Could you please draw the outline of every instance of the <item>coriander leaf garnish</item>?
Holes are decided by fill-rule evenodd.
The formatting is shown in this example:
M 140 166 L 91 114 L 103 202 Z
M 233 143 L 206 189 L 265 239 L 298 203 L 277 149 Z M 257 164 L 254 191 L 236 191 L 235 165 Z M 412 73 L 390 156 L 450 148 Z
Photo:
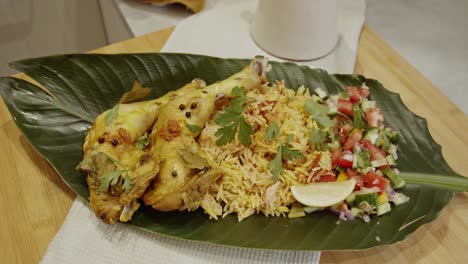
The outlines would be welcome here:
M 115 185 L 118 181 L 121 175 L 124 171 L 120 170 L 116 170 L 118 171 L 110 171 L 103 175 L 103 179 L 101 180 L 100 189 L 102 191 L 106 191 L 109 187 L 111 185 Z
M 272 177 L 275 182 L 278 180 L 278 176 L 283 173 L 284 170 L 282 164 L 282 150 L 281 146 L 280 146 L 276 155 L 275 158 L 268 163 L 267 168 L 272 171 Z
M 304 111 L 310 115 L 314 120 L 315 118 L 328 113 L 329 111 L 327 107 L 319 104 L 309 99 L 309 100 L 306 101 L 304 105 Z
M 196 125 L 193 125 L 186 122 L 186 126 L 191 132 L 196 133 L 200 132 L 202 129 L 202 128 Z
M 234 99 L 241 97 L 245 99 L 246 98 L 248 97 L 245 96 L 245 92 L 243 87 L 235 86 L 237 87 L 233 87 L 231 93 L 235 98 Z
M 144 135 L 140 137 L 136 140 L 135 145 L 136 149 L 141 150 L 146 147 L 149 143 L 148 133 L 145 133 Z
M 353 104 L 353 127 L 356 128 L 363 128 L 365 125 L 363 121 L 363 120 L 362 116 L 363 112 L 360 108 L 358 104 Z
M 106 126 L 107 125 L 109 125 L 117 118 L 119 109 L 119 104 L 116 104 L 113 108 L 108 111 L 105 117 Z
M 325 142 L 327 133 L 325 131 L 318 129 L 313 129 L 311 130 L 310 131 L 310 141 L 313 146 L 314 146 L 314 149 L 319 150 L 323 147 L 323 145 Z
M 268 141 L 274 140 L 274 139 L 278 137 L 280 133 L 280 129 L 279 126 L 276 122 L 272 122 L 267 128 L 265 132 L 265 140 Z
M 336 135 L 334 133 L 333 128 L 328 128 L 325 132 L 327 133 L 328 137 L 327 137 L 330 142 L 334 142 L 337 138 L 338 139 Z
M 122 186 L 125 192 L 129 192 L 132 188 L 133 187 L 133 183 L 129 176 L 128 177 L 128 173 L 126 173 L 124 179 L 123 184 Z
M 389 149 L 391 144 L 388 133 L 384 130 L 382 130 L 379 134 L 375 143 L 376 146 L 380 147 L 385 150 L 387 150 Z
M 278 151 L 274 159 L 272 160 L 268 163 L 267 168 L 272 171 L 273 178 L 273 182 L 278 180 L 278 176 L 284 172 L 283 165 L 283 159 L 287 161 L 291 161 L 295 159 L 304 158 L 304 156 L 299 150 L 295 149 L 288 143 L 284 145 L 279 146 Z
M 347 91 L 343 91 L 338 94 L 344 99 L 349 99 L 350 97 L 349 92 Z
M 288 161 L 291 161 L 295 159 L 304 158 L 304 156 L 298 149 L 294 149 L 291 145 L 287 144 L 282 146 L 282 158 Z
M 242 108 L 247 98 L 244 91 L 242 87 L 234 87 L 232 91 L 232 95 L 235 96 L 230 102 L 230 105 L 224 109 L 224 111 L 213 121 L 221 127 L 216 131 L 215 135 L 217 138 L 216 144 L 220 146 L 228 143 L 233 141 L 239 127 L 238 139 L 242 145 L 247 146 L 251 143 L 251 135 L 253 132 L 253 127 L 247 123 L 242 114 Z
M 236 121 L 229 125 L 227 125 L 223 127 L 221 127 L 216 131 L 215 136 L 218 137 L 216 141 L 217 146 L 225 145 L 230 142 L 232 142 L 235 136 L 237 128 L 239 124 L 239 123 L 238 119 Z
M 232 96 L 234 96 L 234 97 L 230 102 L 230 107 L 236 112 L 240 112 L 242 111 L 242 107 L 244 103 L 247 98 L 244 90 L 242 87 L 234 87 L 231 92 Z
M 131 166 L 129 168 L 125 168 L 125 167 L 122 163 L 103 152 L 99 152 L 103 154 L 107 157 L 107 158 L 119 166 L 123 168 L 123 169 L 112 171 L 110 171 L 104 174 L 100 184 L 100 190 L 104 192 L 105 191 L 107 191 L 110 186 L 114 186 L 118 183 L 120 178 L 123 177 L 123 182 L 122 186 L 125 192 L 126 192 L 130 191 L 133 186 L 133 182 L 131 178 L 129 177 L 128 172 L 132 170 L 139 164 L 140 160 L 143 156 L 143 155 Z
M 325 128 L 327 128 L 331 127 L 335 125 L 336 121 L 331 119 L 327 116 L 325 115 L 323 115 L 316 118 L 315 117 L 315 121 L 321 126 Z
M 291 144 L 289 143 L 293 140 L 294 136 L 293 134 L 287 134 L 286 141 L 285 139 L 286 143 L 287 144 Z
M 327 128 L 333 126 L 336 122 L 337 121 L 331 119 L 328 115 L 329 111 L 328 107 L 322 105 L 317 103 L 310 99 L 305 102 L 304 107 L 304 111 L 322 127 Z
M 253 127 L 249 124 L 246 122 L 244 118 L 241 118 L 240 121 L 239 129 L 238 138 L 242 145 L 247 146 L 251 143 L 251 135 L 253 132 Z
M 235 111 L 234 111 L 230 106 L 225 108 L 224 112 L 219 115 L 214 121 L 217 124 L 221 126 L 223 126 L 229 124 L 229 123 L 237 121 L 240 113 Z

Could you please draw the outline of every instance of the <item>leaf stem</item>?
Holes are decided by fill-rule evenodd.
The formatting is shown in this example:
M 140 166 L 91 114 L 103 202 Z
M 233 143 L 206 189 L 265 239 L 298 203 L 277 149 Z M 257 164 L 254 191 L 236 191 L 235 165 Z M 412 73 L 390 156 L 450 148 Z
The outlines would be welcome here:
M 412 183 L 420 185 L 426 185 L 441 188 L 449 189 L 458 192 L 464 191 L 468 191 L 468 178 L 462 176 L 456 175 L 427 174 L 411 172 L 400 172 L 399 176 L 409 183 Z

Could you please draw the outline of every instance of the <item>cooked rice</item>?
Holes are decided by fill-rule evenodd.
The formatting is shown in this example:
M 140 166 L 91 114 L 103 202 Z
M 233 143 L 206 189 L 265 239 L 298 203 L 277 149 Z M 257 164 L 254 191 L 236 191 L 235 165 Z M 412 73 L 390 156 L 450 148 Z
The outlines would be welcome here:
M 217 219 L 236 212 L 239 221 L 255 213 L 262 213 L 268 216 L 286 216 L 295 200 L 291 194 L 290 187 L 295 184 L 312 182 L 318 180 L 320 176 L 331 173 L 331 161 L 329 152 L 314 151 L 309 141 L 309 131 L 313 128 L 317 128 L 316 124 L 303 110 L 305 101 L 311 98 L 308 88 L 300 87 L 297 92 L 286 88 L 283 81 L 270 86 L 264 85 L 259 89 L 248 92 L 247 96 L 256 100 L 246 106 L 244 113 L 245 120 L 254 127 L 254 132 L 250 146 L 245 148 L 236 138 L 233 142 L 223 146 L 217 146 L 215 133 L 219 127 L 212 119 L 207 123 L 199 138 L 199 144 L 212 160 L 222 171 L 223 176 L 219 179 L 214 187 L 203 196 L 200 205 L 210 217 Z M 302 152 L 306 158 L 283 162 L 284 171 L 275 184 L 272 178 L 272 173 L 267 167 L 268 163 L 274 158 L 279 146 L 285 142 L 288 134 L 294 135 L 291 145 Z M 281 132 L 280 136 L 272 142 L 266 142 L 264 138 L 266 129 L 271 121 L 277 122 Z

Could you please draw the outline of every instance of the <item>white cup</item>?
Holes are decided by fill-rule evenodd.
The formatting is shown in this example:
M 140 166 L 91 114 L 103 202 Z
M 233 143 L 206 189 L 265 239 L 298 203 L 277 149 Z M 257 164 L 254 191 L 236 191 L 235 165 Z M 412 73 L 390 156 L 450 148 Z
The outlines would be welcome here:
M 338 39 L 337 24 L 337 0 L 259 0 L 258 6 L 251 27 L 251 35 L 259 47 L 274 56 L 286 59 L 295 60 L 310 60 L 319 58 L 324 56 L 331 52 L 335 47 Z

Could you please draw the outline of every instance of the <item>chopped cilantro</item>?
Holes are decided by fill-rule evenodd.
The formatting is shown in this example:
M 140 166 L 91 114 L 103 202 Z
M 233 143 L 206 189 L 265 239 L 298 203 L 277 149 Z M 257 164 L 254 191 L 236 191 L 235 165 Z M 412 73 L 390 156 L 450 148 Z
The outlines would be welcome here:
M 124 171 L 120 170 L 116 170 L 118 171 L 111 171 L 106 173 L 103 177 L 105 177 L 101 180 L 100 189 L 102 191 L 106 191 L 109 187 L 111 185 L 115 185 L 118 181 L 121 175 Z
M 309 114 L 314 120 L 315 118 L 328 113 L 328 111 L 329 111 L 327 107 L 313 101 L 309 99 L 305 102 L 304 107 L 305 112 Z
M 123 184 L 122 186 L 125 192 L 129 192 L 132 188 L 133 187 L 133 183 L 129 176 L 128 177 L 128 173 L 126 173 L 124 179 Z
M 287 144 L 282 146 L 282 155 L 283 159 L 288 160 L 286 161 L 291 161 L 295 159 L 304 158 L 304 155 L 298 150 L 293 148 L 291 145 Z
M 277 181 L 280 174 L 282 174 L 284 170 L 283 167 L 283 159 L 287 161 L 291 161 L 295 159 L 302 158 L 304 158 L 304 156 L 299 150 L 295 149 L 288 143 L 287 144 L 279 146 L 278 151 L 274 159 L 269 162 L 267 166 L 268 169 L 272 171 L 274 181 Z
M 390 148 L 391 144 L 390 137 L 386 130 L 382 130 L 379 134 L 377 139 L 375 143 L 376 146 L 381 148 L 385 150 L 387 150 Z
M 191 132 L 196 133 L 200 132 L 202 129 L 202 128 L 196 125 L 193 125 L 186 122 L 186 126 Z
M 363 122 L 363 120 L 362 116 L 363 112 L 359 106 L 358 104 L 353 104 L 353 127 L 356 128 L 362 128 L 365 126 L 365 122 Z
M 213 121 L 217 124 L 221 126 L 216 132 L 215 135 L 217 138 L 216 145 L 224 145 L 228 143 L 233 141 L 238 129 L 238 139 L 242 145 L 247 146 L 251 143 L 251 135 L 253 132 L 253 127 L 247 123 L 243 116 L 242 111 L 243 106 L 247 98 L 245 95 L 244 89 L 240 87 L 234 87 L 232 91 L 232 95 L 235 96 L 230 102 L 230 105 L 224 109 L 224 111 Z
M 316 118 L 315 119 L 316 122 L 322 127 L 327 128 L 331 127 L 335 125 L 336 121 L 331 119 L 328 116 L 324 115 L 323 115 Z
M 280 133 L 280 129 L 278 123 L 274 122 L 272 122 L 267 128 L 265 132 L 265 140 L 268 141 L 274 140 L 274 139 L 278 137 Z
M 230 101 L 230 106 L 235 112 L 240 113 L 242 110 L 243 105 L 247 97 L 246 97 L 244 89 L 241 87 L 234 87 L 231 92 L 231 95 L 235 97 Z
M 251 143 L 251 135 L 253 132 L 253 127 L 249 124 L 246 122 L 244 118 L 241 118 L 240 121 L 239 129 L 238 138 L 242 145 L 247 146 Z
M 309 99 L 305 102 L 304 107 L 304 111 L 322 127 L 326 128 L 330 127 L 334 125 L 336 121 L 331 119 L 328 115 L 327 115 L 329 111 L 328 107 L 324 106 Z
M 310 141 L 313 146 L 315 150 L 322 150 L 322 149 L 325 145 L 324 146 L 327 137 L 327 133 L 324 131 L 320 129 L 313 129 L 311 130 L 310 131 Z
M 132 166 L 127 169 L 124 165 L 117 160 L 108 155 L 103 152 L 100 152 L 103 154 L 107 156 L 107 158 L 116 164 L 123 168 L 123 169 L 112 171 L 110 171 L 104 174 L 102 180 L 101 178 L 100 188 L 99 188 L 102 192 L 107 191 L 110 186 L 112 186 L 116 185 L 119 181 L 119 179 L 123 177 L 123 181 L 122 186 L 125 192 L 129 192 L 132 189 L 133 185 L 132 179 L 129 177 L 128 172 L 134 169 L 136 166 L 140 161 L 141 160 L 137 160 Z
M 283 173 L 284 170 L 282 164 L 282 150 L 281 146 L 280 146 L 276 155 L 275 158 L 268 163 L 267 168 L 272 171 L 273 179 L 275 182 L 278 180 L 278 176 Z
M 239 122 L 238 120 L 237 120 L 229 125 L 227 125 L 220 127 L 215 133 L 216 138 L 217 136 L 216 144 L 219 146 L 225 145 L 228 143 L 233 141 L 234 139 Z
M 347 91 L 343 91 L 339 93 L 343 99 L 347 99 L 347 101 L 350 97 L 349 92 Z

